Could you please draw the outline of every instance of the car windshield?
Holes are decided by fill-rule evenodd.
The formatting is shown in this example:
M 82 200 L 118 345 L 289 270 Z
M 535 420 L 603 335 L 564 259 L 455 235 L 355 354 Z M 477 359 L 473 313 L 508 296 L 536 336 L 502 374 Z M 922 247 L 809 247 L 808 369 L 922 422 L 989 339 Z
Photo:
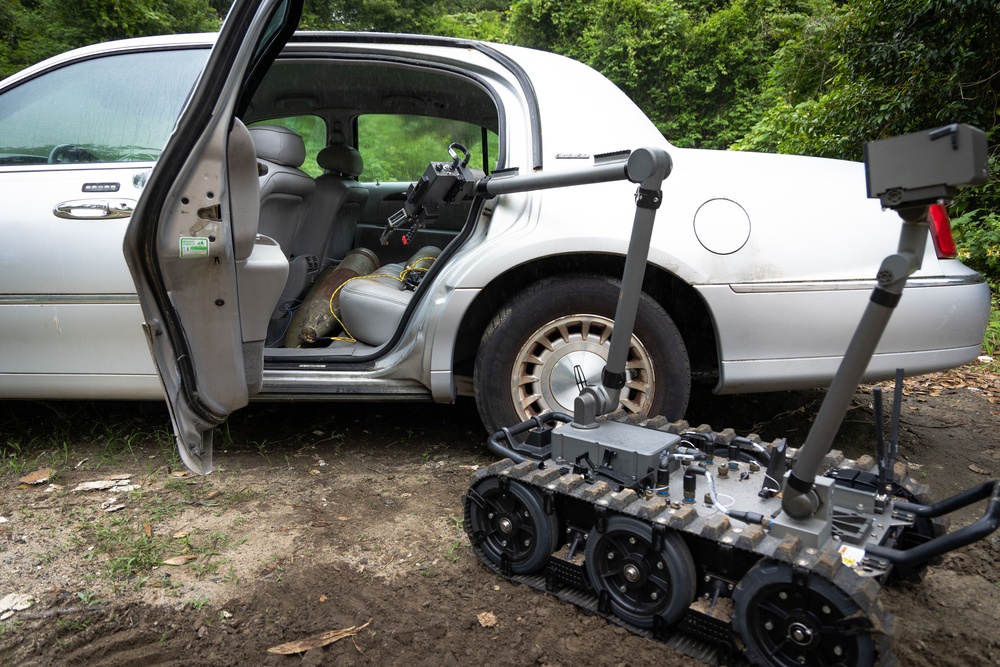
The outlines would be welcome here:
M 0 166 L 34 164 L 143 162 L 157 159 L 174 125 L 176 118 L 208 56 L 209 49 L 188 49 L 123 53 L 73 63 L 34 78 L 0 95 Z

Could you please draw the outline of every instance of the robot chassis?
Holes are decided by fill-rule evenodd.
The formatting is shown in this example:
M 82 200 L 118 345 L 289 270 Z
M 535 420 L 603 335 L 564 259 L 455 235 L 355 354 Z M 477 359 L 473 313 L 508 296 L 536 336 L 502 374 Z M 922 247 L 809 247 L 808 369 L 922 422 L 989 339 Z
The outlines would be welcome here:
M 598 157 L 588 170 L 526 175 L 499 171 L 488 178 L 467 168 L 468 151 L 462 161 L 450 145 L 451 163 L 433 163 L 409 192 L 404 209 L 390 220 L 382 242 L 396 229 L 409 223 L 409 236 L 437 214 L 438 205 L 460 199 L 627 179 L 638 184 L 636 210 L 607 364 L 599 386 L 583 386 L 572 415 L 550 412 L 490 435 L 487 446 L 503 460 L 476 472 L 464 497 L 464 526 L 477 556 L 495 573 L 562 599 L 706 662 L 776 666 L 896 664 L 892 651 L 893 621 L 877 599 L 882 586 L 896 579 L 919 579 L 927 565 L 946 553 L 986 537 L 1000 525 L 1000 481 L 991 481 L 932 504 L 926 487 L 907 478 L 905 466 L 895 460 L 903 372 L 898 371 L 888 447 L 884 445 L 881 392 L 875 389 L 876 454 L 849 461 L 830 447 L 909 275 L 919 268 L 927 238 L 929 205 L 952 198 L 958 186 L 986 181 L 986 135 L 967 125 L 953 125 L 864 145 L 869 195 L 898 212 L 903 221 L 898 250 L 883 261 L 869 302 L 803 446 L 795 451 L 782 439 L 767 443 L 681 422 L 611 412 L 626 381 L 625 367 L 661 184 L 672 168 L 667 152 L 649 148 Z M 948 534 L 947 514 L 987 499 L 982 519 Z

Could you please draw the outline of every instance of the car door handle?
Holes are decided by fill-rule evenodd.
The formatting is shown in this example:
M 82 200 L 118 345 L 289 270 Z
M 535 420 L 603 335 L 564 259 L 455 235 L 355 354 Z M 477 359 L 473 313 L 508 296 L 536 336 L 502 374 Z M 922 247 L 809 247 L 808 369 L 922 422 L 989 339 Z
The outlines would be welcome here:
M 56 205 L 53 210 L 53 214 L 57 217 L 65 219 L 82 220 L 100 220 L 125 218 L 130 217 L 137 201 L 129 199 L 82 199 L 63 202 Z

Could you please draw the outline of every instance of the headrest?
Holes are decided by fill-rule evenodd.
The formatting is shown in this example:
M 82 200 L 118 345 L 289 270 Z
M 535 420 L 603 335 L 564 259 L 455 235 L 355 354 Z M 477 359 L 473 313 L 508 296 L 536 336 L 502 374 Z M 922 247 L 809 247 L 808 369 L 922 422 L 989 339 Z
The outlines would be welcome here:
M 269 125 L 262 125 L 249 128 L 254 142 L 257 158 L 296 168 L 300 167 L 305 159 L 305 149 L 303 140 L 298 134 L 284 127 Z
M 330 172 L 351 178 L 359 176 L 363 171 L 364 165 L 362 156 L 357 150 L 347 145 L 342 133 L 335 131 L 331 137 L 330 145 L 320 151 L 317 157 L 317 162 L 321 168 Z

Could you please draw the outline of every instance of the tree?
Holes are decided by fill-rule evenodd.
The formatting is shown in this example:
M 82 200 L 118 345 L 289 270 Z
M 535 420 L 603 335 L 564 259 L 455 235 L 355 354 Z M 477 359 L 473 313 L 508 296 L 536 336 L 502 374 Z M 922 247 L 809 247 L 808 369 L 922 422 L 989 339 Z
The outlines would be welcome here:
M 826 0 L 717 0 L 712 3 L 675 0 L 516 0 L 510 8 L 508 38 L 515 43 L 550 50 L 575 58 L 595 67 L 630 95 L 671 141 L 679 145 L 724 148 L 743 136 L 755 124 L 763 110 L 760 94 L 767 80 L 769 59 L 774 50 L 796 33 L 815 11 L 826 8 Z
M 388 32 L 432 32 L 431 28 L 436 24 L 440 11 L 435 0 L 306 0 L 299 28 L 309 30 L 350 30 Z
M 993 0 L 853 0 L 804 30 L 796 40 L 775 53 L 766 98 L 767 114 L 741 143 L 739 147 L 859 159 L 862 142 L 962 120 L 991 130 L 997 123 L 997 92 L 1000 88 L 1000 5 Z
M 5 38 L 0 51 L 0 78 L 5 77 L 29 65 L 56 54 L 84 45 L 116 39 L 148 35 L 219 30 L 220 16 L 209 0 L 7 0 L 8 6 L 0 9 L 0 27 Z

